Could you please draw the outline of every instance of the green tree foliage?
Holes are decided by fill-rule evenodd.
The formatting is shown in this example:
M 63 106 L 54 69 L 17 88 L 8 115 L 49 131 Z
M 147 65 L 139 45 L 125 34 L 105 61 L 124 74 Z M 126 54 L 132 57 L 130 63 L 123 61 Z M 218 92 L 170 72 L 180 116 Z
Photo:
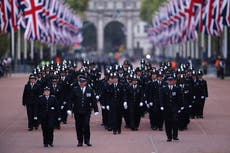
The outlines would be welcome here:
M 151 24 L 152 22 L 152 17 L 155 11 L 157 11 L 162 4 L 166 1 L 168 0 L 142 0 L 141 10 L 140 11 L 140 15 L 141 19 Z
M 83 16 L 84 12 L 88 7 L 88 1 L 90 0 L 66 0 L 66 2 L 75 12 L 81 16 Z

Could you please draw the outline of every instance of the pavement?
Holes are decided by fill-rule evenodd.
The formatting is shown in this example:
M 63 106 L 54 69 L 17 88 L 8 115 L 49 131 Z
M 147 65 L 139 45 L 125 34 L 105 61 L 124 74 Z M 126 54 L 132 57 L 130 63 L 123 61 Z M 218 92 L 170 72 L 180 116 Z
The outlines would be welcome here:
M 205 105 L 205 110 L 204 119 L 198 119 L 192 120 L 187 131 L 179 132 L 179 141 L 167 142 L 166 141 L 165 131 L 152 131 L 150 128 L 148 115 L 141 119 L 141 122 L 139 131 L 132 131 L 125 129 L 123 123 L 122 133 L 119 135 L 113 135 L 111 132 L 105 131 L 101 125 L 101 115 L 97 116 L 92 115 L 91 122 L 91 139 L 92 147 L 77 147 L 77 141 L 73 118 L 69 117 L 67 125 L 62 125 L 61 130 L 55 130 L 54 143 L 54 148 L 44 148 L 42 141 L 42 133 L 40 128 L 36 131 L 27 132 L 27 124 L 26 109 L 22 105 L 22 96 L 24 85 L 28 78 L 28 74 L 14 74 L 9 78 L 1 78 L 0 81 L 0 153 L 230 153 L 230 99 L 230 80 L 221 80 L 211 77 L 206 77 L 208 84 L 209 96 Z

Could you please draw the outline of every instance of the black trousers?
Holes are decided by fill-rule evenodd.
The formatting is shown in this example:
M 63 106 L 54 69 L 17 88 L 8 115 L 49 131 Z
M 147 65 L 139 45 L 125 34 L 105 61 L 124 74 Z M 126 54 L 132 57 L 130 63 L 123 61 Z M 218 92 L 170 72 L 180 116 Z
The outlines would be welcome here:
M 151 128 L 157 128 L 157 113 L 156 109 L 155 109 L 151 107 L 149 110 L 149 116 Z
M 90 113 L 85 113 L 87 114 L 78 114 L 76 115 L 75 113 L 75 126 L 77 135 L 78 143 L 81 143 L 82 145 L 84 139 L 84 143 L 90 143 L 90 124 L 89 126 L 90 122 Z
M 203 112 L 204 108 L 205 100 L 200 100 L 197 104 L 197 111 L 196 115 L 199 116 L 203 116 Z
M 102 109 L 102 122 L 106 128 L 107 126 L 108 128 L 108 110 L 104 109 Z
M 137 110 L 130 110 L 129 113 L 129 120 L 130 128 L 133 129 L 138 129 L 140 124 L 141 117 L 141 113 Z
M 50 126 L 49 127 L 48 120 L 43 120 L 42 122 L 41 120 L 41 125 L 43 136 L 43 144 L 53 144 L 54 132 L 54 128 Z
M 173 139 L 178 138 L 178 121 L 172 120 L 165 120 L 165 127 L 167 138 L 170 139 L 175 138 Z
M 34 120 L 35 106 L 33 105 L 26 105 L 27 112 L 28 122 L 28 128 L 31 129 L 34 127 L 38 127 L 38 123 Z
M 110 111 L 111 115 L 111 119 L 112 121 L 111 120 L 112 128 L 113 132 L 121 132 L 122 118 L 122 111 L 118 108 L 112 108 L 111 113 Z

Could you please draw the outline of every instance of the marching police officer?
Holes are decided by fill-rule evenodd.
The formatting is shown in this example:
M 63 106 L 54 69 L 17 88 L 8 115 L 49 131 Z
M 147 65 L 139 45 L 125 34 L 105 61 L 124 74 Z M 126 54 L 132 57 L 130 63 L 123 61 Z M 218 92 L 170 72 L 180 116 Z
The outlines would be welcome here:
M 23 103 L 22 101 L 23 106 L 26 106 L 28 121 L 28 130 L 31 131 L 32 131 L 35 126 L 35 129 L 39 128 L 38 127 L 38 125 L 37 121 L 34 120 L 35 110 L 36 104 L 39 96 L 40 90 L 40 88 L 38 84 L 36 84 L 36 76 L 33 74 L 32 73 L 29 77 L 29 80 L 27 84 L 25 85 L 23 95 Z
M 138 81 L 136 77 L 135 76 L 132 78 L 132 82 L 131 84 L 128 88 L 127 91 L 128 103 L 126 102 L 125 101 L 123 105 L 126 110 L 128 107 L 129 124 L 130 128 L 135 131 L 137 131 L 140 123 L 141 116 L 140 107 L 144 106 L 143 105 L 143 91 L 142 87 L 138 84 Z
M 161 110 L 164 110 L 165 124 L 166 133 L 167 137 L 167 141 L 178 140 L 178 113 L 180 113 L 182 105 L 181 104 L 181 94 L 180 90 L 175 84 L 174 78 L 171 76 L 169 77 L 168 78 L 168 82 L 167 80 L 168 85 L 162 88 L 160 94 Z
M 36 108 L 36 116 L 33 118 L 35 119 L 39 118 L 41 122 L 41 124 L 43 135 L 43 141 L 44 147 L 48 147 L 48 145 L 52 147 L 53 147 L 54 129 L 57 118 L 58 118 L 59 122 L 61 119 L 59 115 L 58 108 L 57 100 L 55 96 L 54 95 L 50 95 L 50 89 L 48 86 L 44 88 L 44 92 L 43 95 L 39 96 L 39 99 Z
M 113 79 L 113 85 L 112 83 L 109 87 L 109 96 L 111 96 L 111 101 L 109 106 L 110 108 L 110 112 L 109 112 L 111 116 L 111 122 L 113 133 L 114 135 L 118 133 L 119 134 L 121 133 L 122 115 L 123 106 L 123 102 L 126 101 L 124 97 L 126 93 L 125 92 L 123 87 L 119 82 L 119 77 L 115 72 Z
M 98 109 L 95 95 L 93 89 L 88 86 L 87 85 L 87 80 L 84 76 L 80 76 L 79 79 L 79 86 L 74 87 L 71 94 L 70 99 L 71 104 L 70 109 L 72 107 L 75 119 L 75 125 L 77 134 L 78 144 L 77 146 L 79 147 L 83 146 L 83 141 L 88 146 L 92 146 L 90 143 L 90 121 L 91 109 L 93 108 L 96 116 L 97 114 L 98 116 Z M 68 109 L 68 114 L 71 115 L 71 111 L 69 110 Z
M 203 112 L 204 108 L 205 100 L 208 96 L 208 92 L 206 79 L 205 81 L 203 78 L 203 73 L 200 69 L 198 72 L 199 85 L 198 90 L 197 94 L 198 93 L 197 97 L 198 101 L 197 106 L 197 112 L 196 114 L 197 118 L 203 118 Z

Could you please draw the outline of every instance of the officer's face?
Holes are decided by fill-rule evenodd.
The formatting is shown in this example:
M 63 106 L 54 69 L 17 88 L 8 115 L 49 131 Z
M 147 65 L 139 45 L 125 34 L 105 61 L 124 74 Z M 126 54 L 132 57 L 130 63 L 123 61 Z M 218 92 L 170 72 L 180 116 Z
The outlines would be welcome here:
M 174 85 L 174 80 L 168 80 L 167 83 L 168 81 L 168 85 Z
M 35 83 L 36 81 L 36 79 L 30 79 L 30 83 Z
M 136 79 L 135 81 L 134 79 L 132 82 L 133 85 L 136 85 L 137 83 Z
M 82 87 L 86 86 L 87 82 L 85 81 L 81 82 L 79 82 L 80 87 Z
M 45 96 L 49 96 L 50 94 L 50 90 L 45 90 L 44 93 Z
M 152 80 L 156 79 L 156 74 L 152 74 L 151 77 L 152 75 Z
M 116 76 L 113 80 L 114 83 L 117 83 L 118 82 L 118 78 Z
M 156 78 L 160 81 L 162 81 L 162 77 L 160 77 Z

